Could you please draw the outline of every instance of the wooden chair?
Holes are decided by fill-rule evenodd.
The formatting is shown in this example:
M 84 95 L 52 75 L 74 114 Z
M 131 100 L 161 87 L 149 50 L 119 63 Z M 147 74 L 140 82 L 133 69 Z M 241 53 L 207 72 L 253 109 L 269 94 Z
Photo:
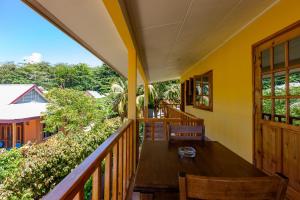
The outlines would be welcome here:
M 179 173 L 179 180 L 180 200 L 186 200 L 187 198 L 200 199 L 204 199 L 208 200 L 212 199 L 229 200 L 239 200 L 243 199 L 252 200 L 283 200 L 287 189 L 288 179 L 278 174 L 274 176 L 258 177 L 234 178 L 214 177 L 210 177 L 190 175 L 185 175 L 185 173 Z
M 205 131 L 204 126 L 200 125 L 194 126 L 188 125 L 184 125 L 170 124 L 169 126 L 168 137 L 169 141 L 176 140 L 195 140 L 204 141 L 205 139 Z

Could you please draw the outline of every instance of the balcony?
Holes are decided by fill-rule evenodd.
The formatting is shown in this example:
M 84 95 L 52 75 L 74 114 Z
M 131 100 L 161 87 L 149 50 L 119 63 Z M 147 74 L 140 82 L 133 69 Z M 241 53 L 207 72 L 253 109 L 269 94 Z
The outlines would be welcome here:
M 287 194 L 288 199 L 300 199 L 300 150 L 299 82 L 300 54 L 300 22 L 299 1 L 283 0 L 219 1 L 183 1 L 100 0 L 81 1 L 59 0 L 46 1 L 40 0 L 22 0 L 28 5 L 99 58 L 128 78 L 128 121 L 45 197 L 45 199 L 83 199 L 83 185 L 92 175 L 93 179 L 93 199 L 131 199 L 133 191 L 140 192 L 142 198 L 157 198 L 154 190 L 165 190 L 174 194 L 178 192 L 178 181 L 176 171 L 168 170 L 170 162 L 176 162 L 175 152 L 176 146 L 167 146 L 176 127 L 200 132 L 205 146 L 196 146 L 201 162 L 196 159 L 194 166 L 203 163 L 195 173 L 225 176 L 250 176 L 273 175 L 279 171 L 290 179 Z M 155 118 L 136 118 L 136 89 L 138 84 L 143 84 L 145 93 L 145 106 L 148 106 L 148 87 L 150 83 L 179 78 L 181 83 L 182 110 L 186 110 L 191 115 L 173 108 L 169 105 L 163 105 Z M 154 170 L 152 178 L 151 172 L 143 179 L 139 175 L 144 166 Z M 189 168 L 184 162 L 178 162 L 177 171 Z M 167 168 L 160 171 L 154 165 L 156 156 L 160 166 Z M 170 178 L 165 183 L 162 179 L 164 174 Z M 150 156 L 149 162 L 145 162 L 144 155 Z M 144 125 L 144 131 L 141 138 L 139 132 Z M 168 156 L 173 159 L 165 159 L 161 156 Z
M 144 136 L 145 140 L 152 140 L 153 142 L 157 140 L 167 140 L 167 135 L 168 127 L 172 124 L 180 124 L 190 126 L 203 125 L 203 120 L 194 117 L 177 109 L 175 105 L 163 104 L 159 105 L 159 115 L 165 117 L 157 118 L 145 118 L 135 119 L 137 121 L 129 120 L 115 133 L 111 136 L 102 144 L 87 158 L 78 166 L 50 192 L 43 199 L 84 199 L 84 185 L 91 176 L 93 180 L 92 195 L 92 199 L 130 199 L 132 195 L 136 170 L 139 160 L 140 146 L 142 149 L 142 144 L 140 144 L 140 138 L 139 129 L 133 130 L 141 124 L 144 123 Z M 135 122 L 137 126 L 133 126 Z
M 203 153 L 204 157 L 211 157 L 214 159 L 207 161 L 203 160 L 197 161 L 193 161 L 196 167 L 201 163 L 199 170 L 195 170 L 200 174 L 219 173 L 220 162 L 224 164 L 222 174 L 238 177 L 243 175 L 248 176 L 265 176 L 265 174 L 256 169 L 249 163 L 239 157 L 220 144 L 212 141 L 205 137 L 205 131 L 204 120 L 195 117 L 176 108 L 179 106 L 164 103 L 159 106 L 159 112 L 160 118 L 139 118 L 135 120 L 129 120 L 115 133 L 102 144 L 87 158 L 78 166 L 42 199 L 48 200 L 57 199 L 73 199 L 84 200 L 84 185 L 92 176 L 92 199 L 166 199 L 170 198 L 174 199 L 178 199 L 178 170 L 175 166 L 179 158 L 173 156 L 179 146 L 177 145 L 186 145 L 201 144 L 203 148 L 197 149 L 199 154 Z M 165 178 L 159 178 L 156 176 L 164 176 L 164 173 L 157 173 L 157 170 L 163 169 L 163 166 L 170 166 L 170 161 L 173 165 L 166 172 L 174 184 L 156 192 L 151 187 L 144 184 L 145 180 L 151 183 L 154 181 L 160 190 L 166 181 Z M 185 140 L 178 143 L 172 143 L 172 137 L 177 137 L 169 132 L 176 132 L 176 128 L 181 133 L 187 133 L 186 137 L 199 137 L 198 142 L 192 141 L 188 142 Z M 170 153 L 170 157 L 162 157 L 158 155 L 164 152 L 165 145 L 169 146 L 167 153 Z M 192 170 L 191 165 L 187 163 L 186 169 Z M 232 172 L 235 167 L 238 172 Z

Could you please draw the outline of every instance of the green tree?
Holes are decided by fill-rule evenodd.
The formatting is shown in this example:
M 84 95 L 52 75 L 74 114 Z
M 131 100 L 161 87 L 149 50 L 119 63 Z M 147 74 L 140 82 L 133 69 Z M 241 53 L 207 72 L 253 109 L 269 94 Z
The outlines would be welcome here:
M 142 86 L 141 85 L 138 89 L 137 93 L 136 102 L 137 108 L 140 113 L 144 107 L 144 87 Z M 154 103 L 157 96 L 157 93 L 153 85 L 148 85 L 149 94 L 148 101 L 149 104 L 154 106 Z
M 175 103 L 180 101 L 180 81 L 178 80 L 171 80 L 169 81 L 159 82 L 153 83 L 153 85 L 156 91 L 157 97 L 156 95 L 155 102 L 157 104 L 163 100 L 168 100 Z
M 46 126 L 46 131 L 53 132 L 60 131 L 66 134 L 71 133 L 75 133 L 88 128 L 92 127 L 96 127 L 98 123 L 103 121 L 103 113 L 98 109 L 97 104 L 94 99 L 90 97 L 85 95 L 84 92 L 78 91 L 71 89 L 53 89 L 48 92 L 46 96 L 49 101 L 47 108 L 47 110 L 44 114 L 44 122 Z
M 71 66 L 70 66 L 66 64 L 56 64 L 58 65 L 54 66 L 54 80 L 53 80 L 56 86 L 62 88 L 71 88 L 73 85 L 74 73 Z
M 168 100 L 172 102 L 180 102 L 180 97 L 179 80 L 174 80 L 176 81 L 171 81 L 156 83 L 149 85 L 149 106 L 153 108 L 158 105 L 161 100 Z M 123 120 L 127 115 L 127 102 L 128 104 L 127 80 L 119 79 L 113 83 L 111 87 L 112 94 L 113 98 L 113 102 L 114 110 L 119 113 L 120 116 Z M 143 86 L 139 86 L 137 90 L 137 95 L 136 99 L 137 111 L 141 112 L 144 106 L 144 90 Z
M 118 81 L 118 79 L 122 79 L 124 81 L 125 79 L 107 65 L 105 64 L 102 65 L 104 66 L 94 68 L 93 72 L 94 76 L 95 83 L 94 90 L 96 90 L 100 92 L 102 94 L 107 94 L 111 91 L 111 87 L 112 83 Z
M 87 90 L 95 90 L 102 94 L 106 94 L 110 92 L 111 83 L 120 78 L 126 80 L 104 63 L 103 66 L 93 67 L 95 68 L 90 67 L 86 64 L 81 63 L 75 65 L 71 65 L 63 63 L 57 64 L 53 66 L 48 63 L 43 62 L 39 63 L 31 64 L 27 63 L 17 64 L 11 62 L 0 65 L 0 83 L 11 84 L 15 83 L 18 84 L 33 83 L 39 86 L 41 86 L 48 90 L 56 87 L 65 88 L 71 88 L 84 91 Z
M 94 88 L 93 72 L 92 71 L 86 64 L 78 64 L 73 67 L 73 84 L 72 88 L 83 91 L 90 90 Z
M 9 63 L 2 64 L 0 68 L 0 74 L 1 74 L 0 78 L 0 82 L 1 84 L 5 84 L 16 83 L 16 81 L 19 81 L 18 74 L 17 66 L 13 63 L 9 62 Z
M 179 103 L 180 101 L 180 85 L 178 84 L 170 84 L 166 87 L 166 91 L 164 92 L 164 96 L 166 100 L 176 103 Z
M 115 111 L 119 113 L 119 117 L 120 115 L 122 122 L 127 115 L 128 106 L 127 108 L 128 102 L 128 86 L 127 81 L 125 81 L 122 79 L 116 79 L 118 80 L 114 82 L 111 87 L 112 94 L 111 94 L 113 97 L 113 106 Z
M 108 96 L 98 99 L 96 99 L 97 104 L 99 111 L 100 109 L 103 113 L 105 118 L 108 119 L 113 118 L 118 116 L 118 112 L 116 112 L 116 110 L 114 108 L 113 104 L 113 100 L 114 100 L 112 95 L 108 95 Z

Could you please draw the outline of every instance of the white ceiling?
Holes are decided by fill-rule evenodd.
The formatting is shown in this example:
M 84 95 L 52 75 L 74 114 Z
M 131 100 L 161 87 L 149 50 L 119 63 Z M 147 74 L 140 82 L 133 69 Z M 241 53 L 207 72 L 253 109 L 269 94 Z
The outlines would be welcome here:
M 266 9 L 276 3 L 276 0 L 125 0 L 127 10 L 134 32 L 140 52 L 142 56 L 143 64 L 149 77 L 150 81 L 159 81 L 178 78 L 183 71 L 215 49 Z
M 96 56 L 126 77 L 128 73 L 128 52 L 111 18 L 104 5 L 102 0 L 22 0 L 32 7 L 70 36 L 75 39 Z M 138 82 L 141 83 L 141 78 L 138 74 Z
M 150 82 L 167 80 L 177 78 L 190 66 L 206 56 L 231 37 L 240 30 L 258 15 L 278 1 L 279 0 L 118 0 L 124 2 L 138 47 L 142 62 Z M 127 54 L 127 50 L 111 18 L 104 5 L 102 0 L 23 0 L 50 21 L 80 43 L 95 55 L 125 76 L 127 77 L 128 69 Z M 141 78 L 138 74 L 138 82 L 141 83 Z

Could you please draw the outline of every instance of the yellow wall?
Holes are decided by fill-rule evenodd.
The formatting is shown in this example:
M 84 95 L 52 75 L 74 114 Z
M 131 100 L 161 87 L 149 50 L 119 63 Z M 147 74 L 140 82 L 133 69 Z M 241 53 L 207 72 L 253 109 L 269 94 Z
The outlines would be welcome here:
M 207 136 L 212 139 L 220 142 L 250 162 L 252 162 L 252 77 L 251 46 L 255 43 L 293 23 L 300 20 L 300 0 L 282 0 L 258 18 L 220 48 L 205 59 L 190 67 L 181 77 L 182 81 L 197 74 L 200 74 L 209 70 L 213 69 L 213 105 L 214 111 L 212 112 L 196 109 L 191 106 L 186 106 L 186 111 L 200 117 L 205 119 L 206 131 Z

